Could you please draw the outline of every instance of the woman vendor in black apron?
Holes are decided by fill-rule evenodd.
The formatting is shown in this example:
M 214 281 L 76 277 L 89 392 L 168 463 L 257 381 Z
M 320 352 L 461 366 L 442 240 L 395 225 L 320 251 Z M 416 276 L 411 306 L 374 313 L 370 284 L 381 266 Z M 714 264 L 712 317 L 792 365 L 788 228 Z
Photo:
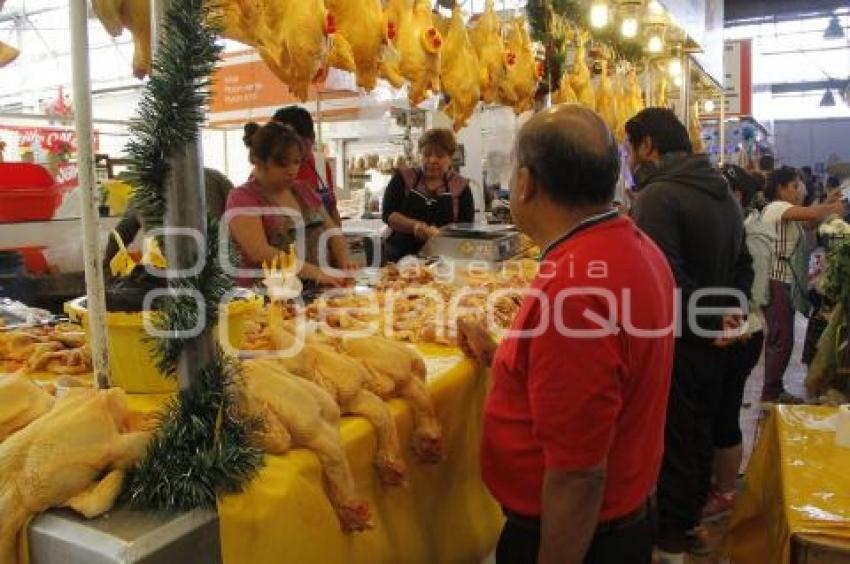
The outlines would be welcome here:
M 471 223 L 474 219 L 474 202 L 468 179 L 452 171 L 453 157 L 457 149 L 454 133 L 446 129 L 432 129 L 423 134 L 418 144 L 421 160 L 421 167 L 400 169 L 393 177 L 388 185 L 383 198 L 382 213 L 383 220 L 391 230 L 386 242 L 384 258 L 386 262 L 396 262 L 404 256 L 417 254 L 428 239 L 439 233 L 439 228 L 451 223 Z

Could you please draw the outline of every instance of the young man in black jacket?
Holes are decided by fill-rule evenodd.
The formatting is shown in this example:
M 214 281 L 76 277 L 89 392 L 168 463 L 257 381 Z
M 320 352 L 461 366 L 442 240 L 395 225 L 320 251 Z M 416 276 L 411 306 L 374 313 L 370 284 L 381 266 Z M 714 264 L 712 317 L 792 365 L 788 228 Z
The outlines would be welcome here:
M 632 211 L 633 218 L 639 227 L 654 239 L 667 256 L 681 294 L 681 330 L 677 339 L 672 383 L 668 407 L 664 459 L 658 486 L 659 535 L 658 546 L 667 562 L 682 562 L 685 552 L 704 553 L 707 549 L 700 525 L 702 509 L 709 493 L 712 459 L 711 421 L 721 387 L 725 339 L 717 335 L 724 330 L 733 331 L 741 316 L 703 311 L 707 308 L 721 308 L 733 312 L 736 304 L 746 311 L 746 299 L 732 289 L 748 294 L 752 281 L 751 258 L 746 250 L 742 213 L 720 171 L 713 167 L 705 155 L 694 154 L 687 131 L 671 110 L 649 107 L 630 120 L 626 126 L 632 168 L 638 191 Z

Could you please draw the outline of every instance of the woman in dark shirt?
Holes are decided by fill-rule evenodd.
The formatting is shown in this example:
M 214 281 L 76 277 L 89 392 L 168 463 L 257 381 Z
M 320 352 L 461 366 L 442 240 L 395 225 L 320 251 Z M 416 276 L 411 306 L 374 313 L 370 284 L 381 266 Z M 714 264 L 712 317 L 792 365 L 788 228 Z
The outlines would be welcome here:
M 417 254 L 428 239 L 436 235 L 441 227 L 451 223 L 471 223 L 474 219 L 474 202 L 468 179 L 452 171 L 453 156 L 458 148 L 454 134 L 448 129 L 431 129 L 420 138 L 419 145 L 422 167 L 401 169 L 393 176 L 384 194 L 382 210 L 383 220 L 392 231 L 386 241 L 385 259 L 389 262 L 395 262 L 407 255 Z

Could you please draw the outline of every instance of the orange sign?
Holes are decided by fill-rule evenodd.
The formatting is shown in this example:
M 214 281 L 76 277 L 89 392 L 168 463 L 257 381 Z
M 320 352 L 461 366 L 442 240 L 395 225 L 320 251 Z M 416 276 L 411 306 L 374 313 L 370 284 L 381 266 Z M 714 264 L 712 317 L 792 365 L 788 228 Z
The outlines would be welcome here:
M 212 93 L 210 110 L 213 114 L 226 112 L 241 111 L 300 102 L 278 78 L 271 72 L 261 60 L 250 60 L 251 51 L 225 56 L 224 62 L 215 71 L 212 76 Z M 347 97 L 357 93 L 346 91 L 329 91 L 322 88 L 322 99 L 330 99 Z M 317 86 L 311 85 L 309 93 L 309 100 L 316 100 Z M 230 62 L 227 58 L 247 58 L 244 62 Z

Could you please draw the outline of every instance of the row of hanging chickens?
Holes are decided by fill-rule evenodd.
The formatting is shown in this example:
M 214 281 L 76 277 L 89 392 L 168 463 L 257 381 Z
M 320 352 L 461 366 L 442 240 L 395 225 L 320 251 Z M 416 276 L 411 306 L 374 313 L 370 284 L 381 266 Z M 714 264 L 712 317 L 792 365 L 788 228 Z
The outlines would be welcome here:
M 430 95 L 442 92 L 448 100 L 446 111 L 458 130 L 465 125 L 480 101 L 513 107 L 517 114 L 530 109 L 539 83 L 539 66 L 534 54 L 525 18 L 517 18 L 504 27 L 496 13 L 493 0 L 487 0 L 485 9 L 468 28 L 459 7 L 454 8 L 452 18 L 443 18 L 433 12 L 432 0 L 263 0 L 223 0 L 218 3 L 215 15 L 222 22 L 223 36 L 256 48 L 266 65 L 299 99 L 306 100 L 310 85 L 323 79 L 331 67 L 355 73 L 358 86 L 369 92 L 376 87 L 378 78 L 383 78 L 397 89 L 408 83 L 410 104 L 418 105 Z M 92 0 L 94 11 L 111 35 L 118 36 L 126 28 L 133 34 L 135 49 L 133 65 L 135 75 L 141 77 L 150 71 L 150 14 L 147 7 L 149 0 Z
M 626 72 L 618 72 L 616 68 L 611 68 L 606 60 L 601 60 L 601 70 L 598 80 L 594 83 L 588 61 L 586 46 L 589 38 L 588 32 L 578 32 L 575 60 L 572 70 L 566 70 L 561 78 L 559 89 L 552 94 L 553 104 L 578 103 L 597 111 L 618 139 L 623 140 L 625 136 L 625 125 L 628 120 L 642 110 L 645 105 L 636 70 L 632 67 Z

